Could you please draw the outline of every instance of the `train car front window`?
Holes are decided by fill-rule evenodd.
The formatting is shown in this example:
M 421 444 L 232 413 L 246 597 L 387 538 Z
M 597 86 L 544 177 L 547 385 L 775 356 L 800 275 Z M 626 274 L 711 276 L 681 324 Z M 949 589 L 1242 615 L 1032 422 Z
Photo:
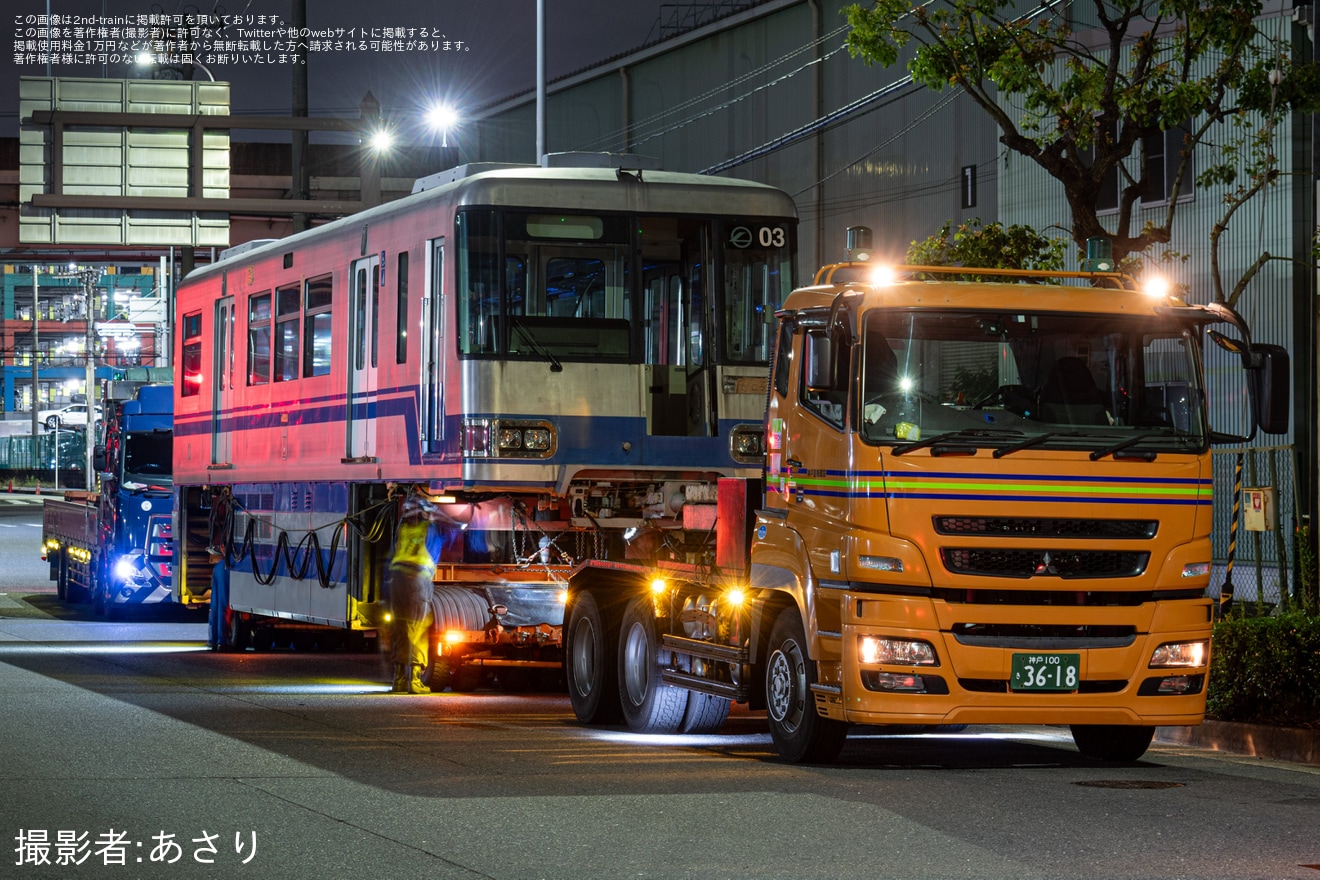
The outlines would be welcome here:
M 791 227 L 789 223 L 732 221 L 725 224 L 723 263 L 724 326 L 722 360 L 726 363 L 766 363 L 769 359 L 775 311 L 793 287 Z

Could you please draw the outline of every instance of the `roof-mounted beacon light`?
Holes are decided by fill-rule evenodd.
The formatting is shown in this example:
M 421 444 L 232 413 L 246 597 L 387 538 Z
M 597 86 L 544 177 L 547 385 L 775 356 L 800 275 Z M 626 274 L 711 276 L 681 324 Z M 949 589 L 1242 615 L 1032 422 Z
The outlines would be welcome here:
M 1114 272 L 1115 265 L 1112 256 L 1112 242 L 1107 238 L 1099 237 L 1087 238 L 1087 255 L 1082 266 L 1083 271 L 1090 272 Z
M 852 226 L 847 228 L 846 237 L 846 246 L 849 260 L 865 262 L 871 258 L 872 250 L 872 230 L 865 226 Z

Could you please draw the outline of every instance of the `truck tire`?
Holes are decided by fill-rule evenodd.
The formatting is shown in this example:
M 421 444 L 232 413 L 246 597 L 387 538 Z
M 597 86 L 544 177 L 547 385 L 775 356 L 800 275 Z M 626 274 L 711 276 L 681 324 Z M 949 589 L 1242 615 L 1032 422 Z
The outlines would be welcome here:
M 571 705 L 578 720 L 588 724 L 615 724 L 623 716 L 619 698 L 617 657 L 618 631 L 614 616 L 602 609 L 594 593 L 582 589 L 574 597 L 565 632 L 566 645 L 565 670 Z
M 83 603 L 87 599 L 84 588 L 75 581 L 68 556 L 61 551 L 57 585 L 57 591 L 62 601 L 71 604 Z
M 66 555 L 62 549 L 52 556 L 51 565 L 53 575 L 52 579 L 56 581 L 57 597 L 61 602 L 68 602 L 68 563 Z
M 1094 725 L 1071 725 L 1070 729 L 1076 746 L 1083 756 L 1102 761 L 1115 762 L 1130 762 L 1138 760 L 1147 750 L 1153 738 L 1155 727 L 1149 726 Z
M 847 723 L 819 716 L 810 687 L 816 683 L 815 665 L 809 656 L 804 628 L 799 613 L 793 606 L 780 613 L 772 629 L 767 660 L 765 685 L 768 720 L 773 741 L 782 759 L 790 763 L 830 763 L 836 758 L 846 741 Z
M 688 690 L 661 682 L 661 647 L 652 600 L 646 595 L 630 601 L 624 612 L 619 642 L 618 658 L 619 695 L 624 719 L 630 729 L 636 732 L 666 734 L 678 731 L 683 722 L 688 703 Z
M 731 706 L 731 700 L 712 695 L 694 692 L 689 692 L 689 698 L 680 731 L 685 734 L 708 735 L 719 733 L 727 720 Z

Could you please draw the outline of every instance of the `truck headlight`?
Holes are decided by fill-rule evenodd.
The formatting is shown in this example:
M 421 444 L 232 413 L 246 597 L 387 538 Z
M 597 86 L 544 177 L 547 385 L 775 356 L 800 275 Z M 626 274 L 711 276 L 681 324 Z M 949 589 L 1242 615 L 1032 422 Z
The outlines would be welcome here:
M 1152 655 L 1149 665 L 1150 668 L 1198 667 L 1204 666 L 1207 655 L 1207 643 L 1203 641 L 1165 643 L 1156 648 Z
M 860 636 L 859 641 L 859 657 L 862 663 L 871 664 L 886 664 L 908 666 L 939 666 L 935 651 L 932 645 L 924 641 L 871 636 Z

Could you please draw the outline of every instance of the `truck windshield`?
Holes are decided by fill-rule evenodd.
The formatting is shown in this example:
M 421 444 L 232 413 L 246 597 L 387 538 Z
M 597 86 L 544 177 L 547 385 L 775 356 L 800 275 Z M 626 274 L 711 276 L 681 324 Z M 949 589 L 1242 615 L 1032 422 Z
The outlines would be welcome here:
M 132 432 L 125 435 L 123 451 L 124 474 L 126 478 L 132 476 L 150 477 L 157 479 L 172 476 L 172 433 L 168 431 Z
M 997 445 L 1033 439 L 1032 447 L 1106 448 L 1121 443 L 1142 453 L 1199 449 L 1207 443 L 1196 336 L 1186 325 L 1145 316 L 1089 314 L 904 311 L 873 310 L 864 316 L 861 347 L 860 394 L 861 433 L 869 442 L 899 444 L 961 431 L 976 444 Z

